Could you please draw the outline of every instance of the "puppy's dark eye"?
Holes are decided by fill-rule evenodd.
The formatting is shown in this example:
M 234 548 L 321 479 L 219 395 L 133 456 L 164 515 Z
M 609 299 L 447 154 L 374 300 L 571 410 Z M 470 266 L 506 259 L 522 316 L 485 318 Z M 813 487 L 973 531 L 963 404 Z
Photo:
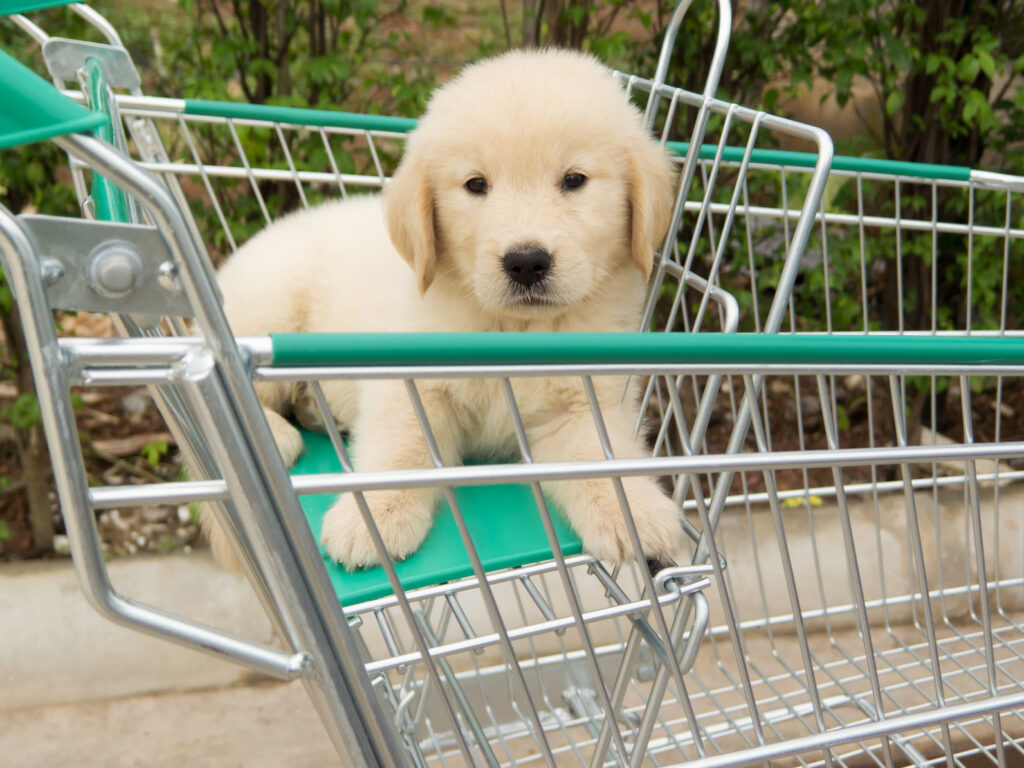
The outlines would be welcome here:
M 561 185 L 562 190 L 569 191 L 576 190 L 582 187 L 587 182 L 587 177 L 580 173 L 572 172 L 566 174 L 563 178 Z
M 479 196 L 485 195 L 488 190 L 488 185 L 486 179 L 479 176 L 471 178 L 464 183 L 464 188 L 471 194 Z

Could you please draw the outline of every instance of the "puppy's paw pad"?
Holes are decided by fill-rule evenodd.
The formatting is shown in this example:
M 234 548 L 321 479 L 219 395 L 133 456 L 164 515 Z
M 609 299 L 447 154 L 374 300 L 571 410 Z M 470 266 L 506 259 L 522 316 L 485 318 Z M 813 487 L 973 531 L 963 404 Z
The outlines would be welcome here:
M 368 494 L 367 499 L 376 525 L 389 556 L 396 561 L 409 557 L 419 546 L 430 529 L 432 506 L 430 500 L 415 492 L 404 491 L 382 494 Z M 379 553 L 353 494 L 346 494 L 328 512 L 324 519 L 321 535 L 321 543 L 332 558 L 350 570 L 377 565 L 380 561 Z

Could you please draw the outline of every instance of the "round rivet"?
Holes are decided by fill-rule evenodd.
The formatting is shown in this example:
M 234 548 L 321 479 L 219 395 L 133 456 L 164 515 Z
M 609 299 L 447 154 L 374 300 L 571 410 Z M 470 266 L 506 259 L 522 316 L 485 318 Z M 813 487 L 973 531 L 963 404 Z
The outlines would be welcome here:
M 43 283 L 48 287 L 53 285 L 60 281 L 65 275 L 65 270 L 63 265 L 59 260 L 51 258 L 42 259 L 41 268 Z
M 181 287 L 178 278 L 178 268 L 172 261 L 165 261 L 159 265 L 157 272 L 157 281 L 164 290 L 173 295 L 178 295 L 181 291 Z

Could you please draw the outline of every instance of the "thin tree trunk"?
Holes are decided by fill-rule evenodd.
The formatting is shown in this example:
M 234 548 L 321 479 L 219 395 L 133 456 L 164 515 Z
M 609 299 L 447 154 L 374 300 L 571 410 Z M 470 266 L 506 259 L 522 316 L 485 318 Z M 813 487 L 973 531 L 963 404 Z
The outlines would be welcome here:
M 562 48 L 566 46 L 568 37 L 566 21 L 563 14 L 566 6 L 566 0 L 547 0 L 544 4 L 544 14 L 547 19 L 547 33 L 546 44 Z
M 36 424 L 25 430 L 16 428 L 21 476 L 27 499 L 29 523 L 33 538 L 33 549 L 39 552 L 53 551 L 54 523 L 50 500 L 49 457 L 41 426 Z M 1 320 L 6 344 L 12 363 L 16 368 L 15 382 L 18 396 L 27 394 L 35 396 L 34 380 L 28 358 L 26 344 L 17 315 L 17 305 L 12 305 L 10 312 L 3 315 Z
M 29 430 L 26 442 L 21 455 L 22 480 L 24 484 L 28 505 L 28 516 L 33 538 L 34 550 L 42 552 L 49 552 L 53 550 L 55 528 L 50 497 L 51 488 L 48 468 L 49 456 L 44 436 L 41 427 L 37 424 Z
M 250 0 L 249 9 L 249 19 L 253 39 L 259 44 L 259 57 L 265 60 L 269 60 L 269 33 L 266 9 L 260 0 Z M 270 76 L 265 70 L 261 70 L 257 77 L 257 83 L 254 96 L 254 101 L 261 104 L 265 102 L 271 92 Z
M 543 0 L 523 0 L 522 37 L 522 45 L 527 48 L 534 47 L 539 47 L 540 43 L 541 15 L 543 8 Z
M 278 96 L 285 96 L 290 95 L 292 88 L 290 68 L 289 45 L 289 34 L 287 28 L 287 22 L 289 7 L 287 0 L 278 0 L 276 21 L 277 31 L 278 53 L 277 57 L 278 73 L 276 85 L 276 92 Z M 311 30 L 314 34 L 316 30 Z
M 506 47 L 511 50 L 512 46 L 512 42 L 506 0 L 499 0 L 500 9 L 502 18 L 503 27 L 506 43 Z

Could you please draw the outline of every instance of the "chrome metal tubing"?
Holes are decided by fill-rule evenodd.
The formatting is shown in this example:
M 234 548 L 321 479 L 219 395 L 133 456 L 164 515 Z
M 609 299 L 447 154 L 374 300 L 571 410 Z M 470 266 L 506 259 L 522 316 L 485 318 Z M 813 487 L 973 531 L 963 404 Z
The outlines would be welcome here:
M 729 0 L 717 0 L 718 28 L 714 50 L 703 92 L 706 98 L 713 98 L 718 87 L 730 39 L 732 24 L 732 8 Z M 656 91 L 657 87 L 666 83 L 669 68 L 674 51 L 675 42 L 684 18 L 693 0 L 679 0 L 666 28 L 655 71 L 652 81 L 655 85 L 651 92 Z M 657 105 L 657 99 L 648 100 L 644 118 L 645 122 L 649 129 L 653 126 Z
M 783 451 L 765 455 L 739 453 L 531 464 L 478 465 L 383 472 L 329 473 L 294 476 L 291 481 L 295 493 L 302 495 L 450 485 L 454 487 L 555 480 L 682 474 L 713 471 L 732 472 L 843 466 L 863 466 L 941 461 L 995 459 L 1024 455 L 1024 442 L 986 443 L 829 450 Z M 90 491 L 93 504 L 98 508 L 132 504 L 171 503 L 186 499 L 211 500 L 225 498 L 227 487 L 217 481 L 183 481 L 153 485 L 139 491 L 130 487 L 98 488 Z M 910 487 L 931 487 L 915 480 Z M 891 487 L 898 490 L 905 486 L 901 482 Z M 788 496 L 798 498 L 804 491 Z
M 818 734 L 797 737 L 774 743 L 678 764 L 679 768 L 725 768 L 739 768 L 808 752 L 828 749 L 842 745 L 945 724 L 981 715 L 1018 710 L 1024 706 L 1024 693 L 1015 693 L 1008 695 L 987 698 L 967 703 L 935 708 L 916 713 L 888 717 L 883 720 L 831 729 Z
M 397 766 L 404 762 L 404 748 L 379 712 L 379 703 L 358 661 L 357 651 L 313 542 L 239 351 L 226 321 L 209 265 L 168 190 L 103 141 L 77 134 L 54 139 L 65 151 L 95 168 L 135 197 L 163 235 L 178 267 L 181 285 L 196 313 L 197 323 L 215 362 L 214 374 L 230 403 L 221 415 L 225 420 L 225 432 L 215 436 L 232 446 L 218 457 L 248 472 L 255 485 L 243 491 L 262 498 L 260 511 L 269 528 L 258 533 L 248 526 L 246 531 L 257 545 L 273 536 L 275 551 L 257 546 L 256 558 L 264 572 L 274 573 L 276 586 L 286 585 L 294 600 L 278 606 L 284 614 L 293 616 L 293 625 L 303 636 L 300 644 L 318 664 L 316 677 L 307 679 L 309 692 L 336 747 L 357 763 Z
M 261 673 L 287 680 L 303 676 L 309 669 L 309 657 L 303 653 L 284 653 L 245 641 L 215 629 L 182 619 L 123 597 L 115 591 L 108 576 L 96 530 L 68 387 L 63 361 L 42 283 L 34 246 L 9 212 L 0 206 L 0 245 L 5 273 L 16 298 L 36 383 L 37 396 L 54 468 L 54 476 L 60 495 L 75 567 L 85 595 L 96 610 L 111 621 L 223 658 L 231 659 Z

